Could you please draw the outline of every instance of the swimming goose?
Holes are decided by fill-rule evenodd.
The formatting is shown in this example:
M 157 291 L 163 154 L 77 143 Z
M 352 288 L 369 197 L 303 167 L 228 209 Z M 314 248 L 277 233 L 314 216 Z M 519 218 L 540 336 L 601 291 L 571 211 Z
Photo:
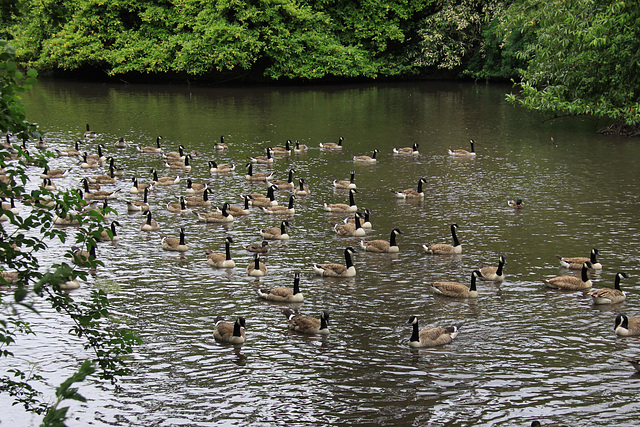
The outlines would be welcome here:
M 266 150 L 266 154 L 265 156 L 261 156 L 249 157 L 249 159 L 251 163 L 262 164 L 273 164 L 272 149 L 271 147 L 267 147 Z
M 264 213 L 278 215 L 294 215 L 295 213 L 294 203 L 296 196 L 292 194 L 289 197 L 289 201 L 288 206 L 277 206 L 279 205 L 264 207 L 260 207 Z
M 178 161 L 184 161 L 185 157 L 186 157 L 184 151 L 185 148 L 181 143 L 178 147 L 178 151 L 176 152 L 172 152 L 164 153 L 163 156 L 167 161 L 167 162 Z
M 475 153 L 474 146 L 475 142 L 472 138 L 470 141 L 471 150 L 469 151 L 462 149 L 449 149 L 448 152 L 450 155 L 460 157 L 467 157 L 476 156 L 476 151 Z
M 615 277 L 614 288 L 603 288 L 591 291 L 589 294 L 593 299 L 593 304 L 615 304 L 624 301 L 626 298 L 626 293 L 621 290 L 620 286 L 621 278 L 627 278 L 628 276 L 623 272 L 618 272 Z
M 6 202 L 4 197 L 2 197 L 2 199 L 1 206 L 3 210 L 9 211 L 15 215 L 19 215 L 19 210 L 15 205 L 15 198 L 11 197 L 9 202 Z
M 408 189 L 397 191 L 395 193 L 396 197 L 402 199 L 424 199 L 423 185 L 427 182 L 425 178 L 420 178 L 417 185 L 417 190 L 413 189 Z
M 169 212 L 176 213 L 184 213 L 188 212 L 188 208 L 187 208 L 185 200 L 183 196 L 180 196 L 179 201 L 178 203 L 170 203 L 172 202 L 167 203 L 167 209 Z
M 269 180 L 269 183 L 272 184 L 276 185 L 279 189 L 294 189 L 295 186 L 293 182 L 293 175 L 296 171 L 294 169 L 290 169 L 288 175 L 288 179 L 287 181 L 281 180 Z
M 65 281 L 58 284 L 61 290 L 73 290 L 77 289 L 81 286 L 80 285 L 78 280 L 71 277 L 68 277 Z
M 356 274 L 356 270 L 352 260 L 352 256 L 355 250 L 351 247 L 347 247 L 344 252 L 345 261 L 346 265 L 335 263 L 328 263 L 322 264 L 312 263 L 308 263 L 317 274 L 326 277 L 354 277 Z
M 556 256 L 560 261 L 561 266 L 566 268 L 578 270 L 582 268 L 582 266 L 586 261 L 590 262 L 592 266 L 591 268 L 595 270 L 602 270 L 602 263 L 598 262 L 596 258 L 599 253 L 598 248 L 593 248 L 590 253 L 590 257 L 565 257 L 556 254 Z
M 111 241 L 115 242 L 119 240 L 120 236 L 118 235 L 116 230 L 116 226 L 120 226 L 119 222 L 115 220 L 111 222 L 109 230 L 103 230 L 100 235 L 100 240 L 103 241 Z
M 115 176 L 120 177 L 124 177 L 125 173 L 124 169 L 123 168 L 119 168 L 115 166 L 115 160 L 112 156 L 108 158 L 109 162 L 109 168 Z
M 222 174 L 229 173 L 235 170 L 236 165 L 235 163 L 229 164 L 219 164 L 215 161 L 209 161 L 209 170 L 210 174 Z
M 126 148 L 129 146 L 129 142 L 125 140 L 125 138 L 124 137 L 120 137 L 117 141 L 114 142 L 114 147 L 119 148 Z
M 259 297 L 270 301 L 281 302 L 296 303 L 303 302 L 304 298 L 299 288 L 300 280 L 300 272 L 296 271 L 295 273 L 294 280 L 293 289 L 286 287 L 277 287 L 269 289 L 261 289 L 258 287 L 255 289 Z
M 87 178 L 83 178 L 82 181 L 84 189 L 84 196 L 83 196 L 85 200 L 99 200 L 112 199 L 116 199 L 116 195 L 121 189 L 117 189 L 113 191 L 98 190 L 96 191 L 90 192 L 89 184 Z
M 16 283 L 19 279 L 19 275 L 18 271 L 0 271 L 0 276 L 6 283 L 6 285 L 12 285 Z M 3 282 L 2 285 L 5 285 Z
M 565 290 L 581 290 L 593 287 L 592 283 L 588 276 L 588 271 L 591 266 L 590 262 L 586 261 L 583 265 L 581 273 L 581 279 L 574 276 L 560 276 L 542 280 L 547 284 L 546 286 L 550 288 Z
M 254 259 L 246 268 L 246 272 L 249 276 L 254 277 L 262 277 L 266 275 L 268 271 L 267 267 L 264 263 L 260 261 L 260 258 L 258 254 L 255 254 Z
M 329 325 L 329 314 L 327 311 L 323 311 L 319 319 L 311 317 L 296 315 L 294 311 L 288 308 L 281 310 L 287 319 L 289 329 L 299 333 L 313 335 L 318 334 L 325 335 L 329 334 L 328 323 Z
M 381 239 L 368 241 L 360 240 L 360 247 L 369 252 L 384 253 L 395 253 L 399 252 L 399 248 L 396 242 L 396 236 L 399 234 L 403 234 L 403 232 L 397 228 L 395 228 L 391 231 L 389 241 L 383 240 Z
M 245 175 L 245 179 L 250 182 L 265 182 L 273 176 L 275 172 L 267 173 L 253 173 L 253 164 L 249 162 L 246 166 L 248 167 L 247 174 Z
M 179 175 L 174 177 L 168 176 L 162 177 L 158 177 L 158 173 L 157 173 L 156 169 L 151 169 L 151 172 L 149 172 L 153 175 L 152 184 L 154 185 L 167 186 L 176 184 L 180 182 L 180 177 Z
M 264 240 L 288 240 L 289 236 L 286 231 L 286 227 L 288 227 L 289 223 L 286 219 L 281 222 L 280 228 L 276 227 L 261 229 L 260 232 Z
M 225 202 L 222 207 L 223 208 L 219 211 L 210 212 L 206 213 L 202 213 L 194 212 L 200 222 L 213 223 L 229 223 L 234 221 L 233 215 L 229 214 L 227 209 L 229 205 Z
M 145 184 L 140 184 L 138 181 L 137 177 L 133 177 L 132 180 L 132 186 L 130 189 L 130 193 L 133 194 L 139 194 L 144 193 L 145 190 L 150 190 L 153 188 L 153 184 L 149 183 Z
M 372 156 L 365 155 L 353 156 L 353 158 L 354 162 L 361 163 L 374 163 L 377 161 L 376 156 L 378 155 L 376 154 L 380 152 L 377 148 L 373 150 Z
M 524 207 L 522 199 L 518 199 L 514 200 L 509 200 L 508 202 L 508 206 L 514 209 L 521 209 Z
M 370 216 L 371 212 L 368 208 L 364 208 L 364 217 L 362 222 L 361 220 L 361 225 L 365 230 L 369 230 L 373 227 L 370 221 Z M 355 218 L 348 218 L 346 223 L 355 223 Z
M 288 139 L 284 148 L 276 146 L 271 148 L 272 154 L 272 155 L 277 156 L 289 156 L 291 153 L 292 145 L 292 141 Z
M 621 314 L 616 317 L 615 321 L 614 330 L 617 336 L 633 336 L 640 335 L 640 317 L 628 317 L 623 314 Z
M 185 155 L 184 161 L 182 161 L 178 159 L 174 161 L 169 162 L 165 162 L 165 166 L 170 168 L 171 169 L 175 169 L 180 170 L 189 171 L 193 168 L 192 167 L 190 163 L 191 156 L 190 154 L 186 156 Z
M 61 170 L 63 169 L 50 169 L 46 164 L 44 168 L 44 169 L 40 176 L 41 179 L 45 179 L 48 178 L 53 179 L 65 177 L 67 176 L 71 169 Z
M 419 328 L 417 316 L 411 315 L 406 323 L 407 324 L 412 325 L 412 334 L 409 340 L 409 346 L 413 348 L 421 348 L 439 346 L 441 345 L 450 344 L 459 332 L 460 324 L 453 325 L 448 327 L 435 327 L 435 326 L 423 328 L 421 331 Z
M 158 136 L 156 140 L 156 147 L 148 146 L 139 147 L 139 146 L 136 147 L 139 152 L 144 153 L 155 154 L 159 154 L 163 152 L 163 150 L 160 145 L 160 140 L 163 139 L 161 136 Z
M 93 244 L 89 244 L 89 250 L 84 250 L 74 246 L 73 249 L 72 261 L 77 265 L 84 266 L 90 266 L 96 259 L 96 246 Z
M 184 252 L 188 250 L 188 246 L 185 242 L 185 234 L 184 227 L 181 227 L 180 230 L 179 238 L 173 238 L 165 236 L 162 237 L 162 249 L 169 251 L 173 251 Z
M 349 204 L 339 203 L 330 204 L 324 203 L 324 210 L 328 212 L 343 213 L 357 212 L 357 206 L 355 200 L 354 194 L 357 193 L 357 190 L 353 188 L 349 190 Z
M 208 195 L 212 190 L 208 189 L 204 191 L 202 196 L 190 196 L 185 198 L 186 203 L 188 207 L 207 207 L 212 205 L 212 202 L 209 200 Z
M 245 333 L 246 323 L 243 317 L 239 316 L 234 323 L 224 321 L 224 318 L 220 317 L 216 318 L 213 333 L 214 339 L 217 341 L 233 344 L 240 344 L 244 343 L 246 338 Z
M 342 143 L 344 140 L 343 136 L 339 137 L 338 143 L 328 142 L 323 143 L 319 143 L 320 148 L 326 150 L 341 150 L 342 148 Z
M 500 281 L 504 280 L 505 276 L 504 271 L 503 273 L 503 268 L 506 263 L 506 259 L 503 255 L 499 257 L 499 262 L 497 267 L 489 266 L 484 266 L 479 269 L 480 273 L 479 279 L 487 281 Z
M 90 158 L 87 152 L 84 152 L 82 161 L 79 164 L 81 168 L 86 169 L 94 169 L 99 167 L 100 165 L 98 161 L 98 160 Z
M 358 212 L 356 212 L 354 216 L 354 222 L 352 223 L 346 222 L 341 224 L 339 223 L 334 225 L 334 229 L 338 236 L 347 237 L 363 237 L 366 235 L 366 231 L 361 227 L 360 217 L 363 215 Z
M 457 282 L 438 282 L 426 283 L 427 287 L 435 293 L 444 296 L 458 298 L 478 298 L 478 292 L 476 286 L 476 280 L 480 275 L 479 270 L 472 271 L 470 288 Z
M 333 182 L 334 187 L 338 189 L 349 189 L 353 188 L 355 189 L 357 187 L 355 183 L 355 170 L 351 170 L 350 175 L 350 179 L 348 180 L 340 180 L 334 179 Z
M 150 210 L 147 210 L 145 216 L 146 214 L 146 221 L 142 223 L 141 228 L 140 226 L 141 231 L 151 232 L 152 231 L 157 231 L 159 228 L 158 222 L 152 219 L 152 215 Z
M 308 147 L 304 144 L 300 144 L 299 140 L 296 140 L 294 150 L 295 153 L 300 153 L 304 152 L 308 150 Z
M 242 207 L 231 205 L 228 206 L 227 211 L 232 215 L 236 216 L 249 215 L 250 213 L 250 196 L 246 195 L 244 195 L 243 197 L 242 195 L 244 202 L 244 206 Z
M 299 178 L 299 185 L 294 192 L 295 195 L 300 196 L 306 196 L 310 194 L 310 192 L 309 188 L 305 183 L 305 182 L 304 178 Z
M 57 187 L 50 178 L 45 178 L 40 185 L 41 188 L 48 191 L 54 191 L 58 188 Z
M 95 155 L 83 153 L 87 156 L 86 157 L 85 161 L 93 162 L 97 162 L 100 165 L 104 164 L 106 160 L 106 156 L 104 155 L 102 149 L 103 151 L 104 145 L 99 143 L 97 147 L 98 153 L 99 154 Z
M 462 246 L 459 241 L 457 237 L 456 230 L 459 226 L 456 224 L 451 224 L 451 232 L 453 240 L 453 245 L 445 244 L 422 245 L 423 249 L 426 253 L 442 255 L 443 254 L 458 254 L 462 253 Z
M 408 155 L 418 155 L 419 153 L 419 145 L 416 141 L 411 147 L 393 148 L 393 153 L 395 154 Z
M 137 201 L 132 202 L 127 200 L 127 212 L 149 211 L 148 196 L 149 189 L 148 187 L 144 189 L 143 196 L 143 201 Z
M 214 149 L 219 151 L 226 150 L 228 149 L 228 145 L 224 142 L 224 135 L 221 135 L 220 138 L 220 142 L 218 142 L 214 145 Z
M 232 268 L 236 265 L 234 260 L 232 259 L 230 251 L 230 244 L 233 243 L 233 239 L 230 237 L 225 237 L 225 253 L 215 253 L 209 249 L 205 250 L 207 262 L 210 266 L 217 268 Z
M 89 124 L 86 124 L 86 130 L 83 135 L 84 135 L 85 138 L 93 138 L 97 137 L 97 133 L 96 132 L 91 130 Z
M 79 150 L 79 146 L 80 142 L 78 139 L 75 143 L 74 148 L 67 148 L 59 150 L 56 150 L 58 154 L 58 156 L 71 157 L 80 157 L 83 153 Z
M 254 207 L 262 207 L 277 206 L 278 202 L 275 199 L 275 192 L 278 188 L 274 183 L 268 187 L 266 196 L 260 193 L 253 193 L 249 195 L 250 199 L 250 204 Z
M 88 181 L 93 184 L 112 184 L 117 182 L 117 178 L 115 175 L 114 171 L 111 167 L 109 170 L 109 175 L 98 175 L 92 176 L 88 178 Z
M 187 178 L 187 186 L 186 191 L 185 189 L 186 194 L 193 194 L 202 193 L 206 190 L 208 186 L 208 182 L 202 183 L 193 183 L 191 179 L 192 178 Z
M 265 240 L 260 244 L 251 244 L 245 247 L 246 250 L 250 252 L 259 253 L 267 253 L 269 249 L 268 246 L 269 246 L 269 242 Z

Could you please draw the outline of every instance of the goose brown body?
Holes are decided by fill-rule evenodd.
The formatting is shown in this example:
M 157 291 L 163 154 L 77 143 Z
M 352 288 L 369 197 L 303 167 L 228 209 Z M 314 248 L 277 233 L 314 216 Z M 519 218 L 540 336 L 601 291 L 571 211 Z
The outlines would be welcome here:
M 344 252 L 345 260 L 345 265 L 336 263 L 327 263 L 323 264 L 313 263 L 308 263 L 317 274 L 326 277 L 354 277 L 356 274 L 356 270 L 352 260 L 352 256 L 354 252 L 353 248 L 347 247 Z
M 556 289 L 567 290 L 580 290 L 587 289 L 592 287 L 592 283 L 588 276 L 588 270 L 590 267 L 590 262 L 583 263 L 580 278 L 573 276 L 559 276 L 547 279 L 543 279 L 547 287 Z
M 593 299 L 593 304 L 616 304 L 621 302 L 626 299 L 626 294 L 621 290 L 620 286 L 621 278 L 626 278 L 627 277 L 626 273 L 622 272 L 618 272 L 615 277 L 614 288 L 603 288 L 591 291 L 589 294 Z
M 447 327 L 439 327 L 433 326 L 424 328 L 420 330 L 419 328 L 417 315 L 411 315 L 406 323 L 412 325 L 412 334 L 409 340 L 409 346 L 413 348 L 419 348 L 432 347 L 450 344 L 458 334 L 460 325 L 454 325 Z
M 459 241 L 457 237 L 456 231 L 459 225 L 456 224 L 451 224 L 451 232 L 453 241 L 453 245 L 445 244 L 440 244 L 422 245 L 423 249 L 426 253 L 440 255 L 445 255 L 458 254 L 462 253 L 462 246 Z
M 300 272 L 295 272 L 293 288 L 283 287 L 284 286 L 267 289 L 256 288 L 256 291 L 259 297 L 270 301 L 281 302 L 296 303 L 303 302 L 304 298 L 299 288 L 300 280 Z
M 289 329 L 299 333 L 314 335 L 312 334 L 320 334 L 324 335 L 329 334 L 328 323 L 329 325 L 329 314 L 326 310 L 321 314 L 320 318 L 316 318 L 305 316 L 297 316 L 293 310 L 287 308 L 282 310 L 287 319 Z
M 564 257 L 560 255 L 556 254 L 556 258 L 558 258 L 562 267 L 563 267 L 575 270 L 581 270 L 582 266 L 586 261 L 591 263 L 591 268 L 595 270 L 602 270 L 602 264 L 597 261 L 597 255 L 599 255 L 599 252 L 597 248 L 593 248 L 590 253 L 590 257 Z
M 225 237 L 225 253 L 216 253 L 210 250 L 205 250 L 207 262 L 210 266 L 217 268 L 232 268 L 236 265 L 234 260 L 232 259 L 230 251 L 230 244 L 233 243 L 233 239 L 230 237 Z
M 487 281 L 500 281 L 504 280 L 505 276 L 503 269 L 506 263 L 506 259 L 504 256 L 500 256 L 498 265 L 497 267 L 491 266 L 484 266 L 479 269 L 480 274 L 479 279 Z
M 472 271 L 471 281 L 471 285 L 468 287 L 457 282 L 434 282 L 426 284 L 434 293 L 448 297 L 459 298 L 474 298 L 478 297 L 478 293 L 476 285 L 476 280 L 480 273 L 478 270 Z
M 221 342 L 233 344 L 240 344 L 244 343 L 246 338 L 245 331 L 246 325 L 244 317 L 238 317 L 235 322 L 226 322 L 223 317 L 216 318 L 213 333 L 214 339 Z
M 395 253 L 399 252 L 399 248 L 396 242 L 396 235 L 404 233 L 397 228 L 394 228 L 390 234 L 389 240 L 380 240 L 382 239 L 367 241 L 361 240 L 360 245 L 364 250 L 369 252 L 384 253 Z

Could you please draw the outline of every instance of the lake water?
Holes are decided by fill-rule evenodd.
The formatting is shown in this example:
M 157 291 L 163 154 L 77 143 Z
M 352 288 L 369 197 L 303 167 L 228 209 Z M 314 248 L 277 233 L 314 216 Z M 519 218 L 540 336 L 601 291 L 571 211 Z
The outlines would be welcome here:
M 597 135 L 598 122 L 580 118 L 546 121 L 503 101 L 510 86 L 436 82 L 310 87 L 257 87 L 233 88 L 77 83 L 44 80 L 24 97 L 30 119 L 41 125 L 51 149 L 71 147 L 89 124 L 100 136 L 81 145 L 92 154 L 101 142 L 127 176 L 108 188 L 121 189 L 119 199 L 110 205 L 118 211 L 120 243 L 98 245 L 98 256 L 105 264 L 72 294 L 82 300 L 94 286 L 111 290 L 113 321 L 132 329 L 145 341 L 132 356 L 133 375 L 120 381 L 125 391 L 115 395 L 109 386 L 87 380 L 79 389 L 89 402 L 71 404 L 69 425 L 219 426 L 224 425 L 332 425 L 527 426 L 535 419 L 572 425 L 634 426 L 640 417 L 640 378 L 624 359 L 640 356 L 640 338 L 616 338 L 613 329 L 616 314 L 640 315 L 638 292 L 640 167 L 639 140 Z M 303 336 L 288 331 L 282 305 L 259 300 L 244 267 L 253 259 L 243 246 L 260 241 L 259 229 L 278 225 L 280 220 L 256 211 L 227 225 L 201 224 L 193 213 L 172 214 L 164 206 L 185 192 L 187 176 L 197 183 L 208 181 L 213 205 L 240 204 L 239 194 L 265 191 L 265 185 L 246 183 L 244 163 L 270 146 L 284 146 L 287 138 L 310 146 L 306 153 L 277 158 L 271 167 L 255 166 L 255 172 L 275 171 L 278 180 L 295 168 L 294 179 L 304 178 L 312 194 L 297 200 L 288 243 L 274 243 L 266 259 L 269 270 L 260 287 L 292 286 L 294 271 L 301 271 L 301 289 L 305 297 L 299 313 L 316 317 L 325 309 L 331 314 L 330 336 Z M 400 228 L 398 255 L 379 255 L 356 251 L 356 278 L 332 279 L 316 277 L 306 262 L 343 262 L 344 247 L 358 247 L 358 238 L 336 237 L 331 224 L 343 217 L 324 213 L 323 203 L 347 202 L 347 193 L 333 189 L 332 179 L 347 179 L 352 168 L 355 172 L 357 206 L 370 208 L 373 227 L 365 239 L 387 239 L 392 228 Z M 40 302 L 41 316 L 28 315 L 37 334 L 13 346 L 17 359 L 3 359 L 3 364 L 29 366 L 49 380 L 48 396 L 87 356 L 81 342 L 66 333 L 70 325 Z M 176 151 L 180 144 L 199 153 L 179 185 L 152 190 L 149 201 L 162 233 L 140 232 L 141 214 L 128 214 L 125 201 L 140 199 L 128 193 L 134 176 L 148 183 L 152 167 L 162 175 L 178 175 L 165 167 L 160 156 L 139 154 L 134 145 L 152 145 L 160 134 L 164 151 Z M 615 273 L 623 270 L 631 276 L 621 284 L 629 299 L 615 306 L 594 306 L 586 293 L 547 290 L 540 279 L 572 273 L 560 268 L 554 254 L 585 256 L 598 247 L 604 270 L 592 277 L 595 288 L 612 287 Z M 445 280 L 469 284 L 471 273 L 479 264 L 496 265 L 500 254 L 507 257 L 504 283 L 478 282 L 478 300 L 451 299 L 430 294 L 424 283 Z M 418 315 L 421 326 L 464 324 L 452 344 L 428 349 L 410 350 L 408 316 Z M 212 337 L 215 317 L 246 317 L 247 342 L 239 348 L 218 343 Z M 231 236 L 236 269 L 213 269 L 207 265 L 204 249 L 223 250 L 223 238 Z M 451 243 L 449 228 L 455 222 L 463 249 L 462 256 L 426 256 L 422 243 Z M 74 159 L 57 158 L 51 166 L 75 169 L 57 186 L 78 187 L 81 178 L 106 171 L 83 171 Z M 175 237 L 183 225 L 189 250 L 184 254 L 162 251 L 160 233 Z M 7 425 L 38 424 L 4 399 L 0 411 Z M 397 201 L 392 190 L 415 188 L 420 177 L 426 178 L 424 202 Z M 227 176 L 211 177 L 208 162 L 238 162 L 237 171 Z M 451 158 L 447 148 L 468 148 L 471 137 L 476 141 L 476 159 Z M 394 156 L 391 148 L 409 146 L 419 142 L 420 156 Z M 379 148 L 377 164 L 353 164 L 352 155 L 368 154 Z M 318 142 L 334 142 L 344 136 L 343 152 L 321 151 Z M 60 247 L 53 247 L 40 258 L 45 265 L 59 257 Z M 133 144 L 126 149 L 115 148 L 113 143 L 122 135 Z M 229 148 L 221 153 L 212 148 L 222 134 Z M 523 210 L 509 209 L 506 201 L 522 198 Z M 279 190 L 275 199 L 286 205 L 289 192 Z

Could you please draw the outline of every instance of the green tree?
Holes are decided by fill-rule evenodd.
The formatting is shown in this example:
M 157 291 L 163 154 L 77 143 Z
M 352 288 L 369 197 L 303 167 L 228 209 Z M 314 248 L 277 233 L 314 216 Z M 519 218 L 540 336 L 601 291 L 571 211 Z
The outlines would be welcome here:
M 14 369 L 0 372 L 0 392 L 8 394 L 16 404 L 22 404 L 27 411 L 45 415 L 43 425 L 61 425 L 65 420 L 67 408 L 57 407 L 65 399 L 84 399 L 70 385 L 93 373 L 97 364 L 99 378 L 108 380 L 117 387 L 117 377 L 129 372 L 123 357 L 130 353 L 139 339 L 128 330 L 119 328 L 109 323 L 108 298 L 104 291 L 92 291 L 89 301 L 77 302 L 61 288 L 71 279 L 87 280 L 87 273 L 64 261 L 49 266 L 49 271 L 43 273 L 38 258 L 39 253 L 47 248 L 48 244 L 59 245 L 68 240 L 66 230 L 54 228 L 54 218 L 74 212 L 79 224 L 76 242 L 86 248 L 96 245 L 96 235 L 102 231 L 105 213 L 114 211 L 109 208 L 82 212 L 85 202 L 76 190 L 54 193 L 45 189 L 26 191 L 25 186 L 29 179 L 26 167 L 33 165 L 44 167 L 48 161 L 45 155 L 33 155 L 21 144 L 10 140 L 17 136 L 23 141 L 40 136 L 33 125 L 28 122 L 19 95 L 36 82 L 36 72 L 28 71 L 26 77 L 20 72 L 15 61 L 12 45 L 5 40 L 0 40 L 0 131 L 6 135 L 7 142 L 0 149 L 0 194 L 3 200 L 19 200 L 31 209 L 26 212 L 14 213 L 9 206 L 0 205 L 0 317 L 0 357 L 12 357 L 11 347 L 16 337 L 32 334 L 29 324 L 21 317 L 25 310 L 36 311 L 30 297 L 42 297 L 60 313 L 71 318 L 74 323 L 72 333 L 85 340 L 85 348 L 93 351 L 94 359 L 84 364 L 77 373 L 59 387 L 56 393 L 58 400 L 52 407 L 44 402 L 33 384 L 42 380 L 41 376 Z M 88 259 L 89 267 L 96 268 L 102 264 L 98 259 Z M 69 249 L 64 255 L 70 260 L 75 256 Z

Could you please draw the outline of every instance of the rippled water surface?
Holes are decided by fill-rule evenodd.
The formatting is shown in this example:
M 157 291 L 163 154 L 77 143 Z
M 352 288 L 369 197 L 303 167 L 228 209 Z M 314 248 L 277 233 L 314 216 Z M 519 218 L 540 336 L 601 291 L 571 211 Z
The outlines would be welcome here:
M 145 341 L 132 356 L 133 375 L 120 381 L 125 391 L 114 395 L 109 387 L 89 380 L 80 387 L 89 402 L 71 406 L 69 425 L 415 425 L 450 426 L 529 425 L 532 419 L 576 425 L 638 425 L 640 380 L 625 358 L 640 356 L 640 338 L 616 338 L 612 329 L 616 314 L 640 315 L 638 294 L 640 170 L 638 141 L 597 135 L 597 123 L 579 119 L 547 122 L 503 102 L 509 87 L 441 83 L 423 83 L 305 88 L 210 88 L 167 86 L 109 85 L 44 81 L 24 98 L 30 118 L 41 126 L 52 149 L 71 147 L 89 122 L 100 137 L 81 146 L 93 154 L 101 142 L 127 175 L 111 188 L 121 188 L 120 197 L 110 205 L 118 211 L 120 243 L 99 245 L 98 256 L 105 264 L 73 295 L 83 299 L 94 286 L 111 290 L 113 321 L 133 329 Z M 303 336 L 288 331 L 281 305 L 258 300 L 245 269 L 253 257 L 242 247 L 260 240 L 259 229 L 278 225 L 279 220 L 256 211 L 225 226 L 199 223 L 194 213 L 172 214 L 164 206 L 185 192 L 187 175 L 197 182 L 209 181 L 213 204 L 240 203 L 239 194 L 265 190 L 264 184 L 248 184 L 243 176 L 247 156 L 260 155 L 267 146 L 283 146 L 288 138 L 311 146 L 308 152 L 276 159 L 272 167 L 256 166 L 256 172 L 274 170 L 280 180 L 292 169 L 307 182 L 313 194 L 297 200 L 288 243 L 274 243 L 266 260 L 269 270 L 259 286 L 292 286 L 294 271 L 302 271 L 303 315 L 319 316 L 323 309 L 331 312 L 330 336 Z M 347 193 L 333 189 L 332 179 L 348 179 L 351 168 L 355 170 L 358 206 L 370 208 L 373 227 L 365 239 L 387 239 L 392 228 L 401 228 L 399 255 L 355 254 L 356 278 L 328 279 L 315 276 L 306 262 L 342 262 L 345 246 L 358 247 L 358 239 L 336 237 L 331 224 L 343 217 L 325 214 L 321 204 L 347 201 Z M 179 144 L 199 153 L 180 185 L 152 190 L 149 203 L 164 235 L 176 236 L 183 225 L 189 250 L 184 254 L 162 251 L 160 233 L 141 233 L 142 216 L 125 211 L 133 176 L 147 183 L 152 167 L 169 176 L 160 156 L 138 154 L 134 145 L 152 145 L 159 134 L 165 151 L 176 151 Z M 54 387 L 74 371 L 85 356 L 81 343 L 65 333 L 71 326 L 44 305 L 40 317 L 31 317 L 37 336 L 17 343 L 13 351 L 19 356 L 2 363 L 32 365 Z M 631 275 L 622 285 L 629 295 L 625 303 L 597 308 L 586 293 L 545 290 L 541 278 L 572 273 L 560 268 L 554 255 L 585 256 L 597 246 L 604 271 L 592 277 L 595 287 L 611 287 L 617 270 Z M 440 280 L 469 282 L 472 270 L 480 264 L 496 264 L 500 255 L 507 256 L 506 280 L 500 284 L 480 281 L 478 300 L 450 299 L 429 294 L 424 283 Z M 422 326 L 462 323 L 461 332 L 451 345 L 415 351 L 407 347 L 411 328 L 405 324 L 410 314 L 418 315 Z M 247 318 L 247 342 L 239 348 L 216 343 L 211 335 L 215 316 Z M 449 226 L 456 222 L 464 254 L 457 256 L 428 256 L 420 250 L 423 243 L 451 242 Z M 232 236 L 236 269 L 213 269 L 206 264 L 204 249 L 223 250 L 224 236 Z M 103 172 L 81 170 L 74 159 L 56 158 L 51 166 L 74 169 L 58 186 L 78 187 L 81 177 Z M 415 188 L 420 177 L 427 178 L 424 202 L 396 201 L 392 190 Z M 7 425 L 38 423 L 4 402 L 0 407 Z M 238 162 L 238 171 L 228 176 L 210 177 L 207 161 Z M 468 148 L 470 137 L 476 140 L 477 159 L 455 159 L 446 154 L 448 148 Z M 376 165 L 354 165 L 351 155 L 370 154 L 375 147 L 381 151 Z M 421 144 L 419 157 L 394 156 L 391 149 L 416 143 Z M 345 137 L 343 152 L 321 152 L 318 142 L 334 142 Z M 133 142 L 130 148 L 115 149 L 114 142 L 120 135 Z M 526 208 L 514 212 L 505 202 L 523 198 Z M 218 153 L 212 148 L 223 134 L 230 149 Z M 57 247 L 42 256 L 45 265 L 60 254 Z M 279 191 L 276 200 L 286 205 L 288 192 Z

